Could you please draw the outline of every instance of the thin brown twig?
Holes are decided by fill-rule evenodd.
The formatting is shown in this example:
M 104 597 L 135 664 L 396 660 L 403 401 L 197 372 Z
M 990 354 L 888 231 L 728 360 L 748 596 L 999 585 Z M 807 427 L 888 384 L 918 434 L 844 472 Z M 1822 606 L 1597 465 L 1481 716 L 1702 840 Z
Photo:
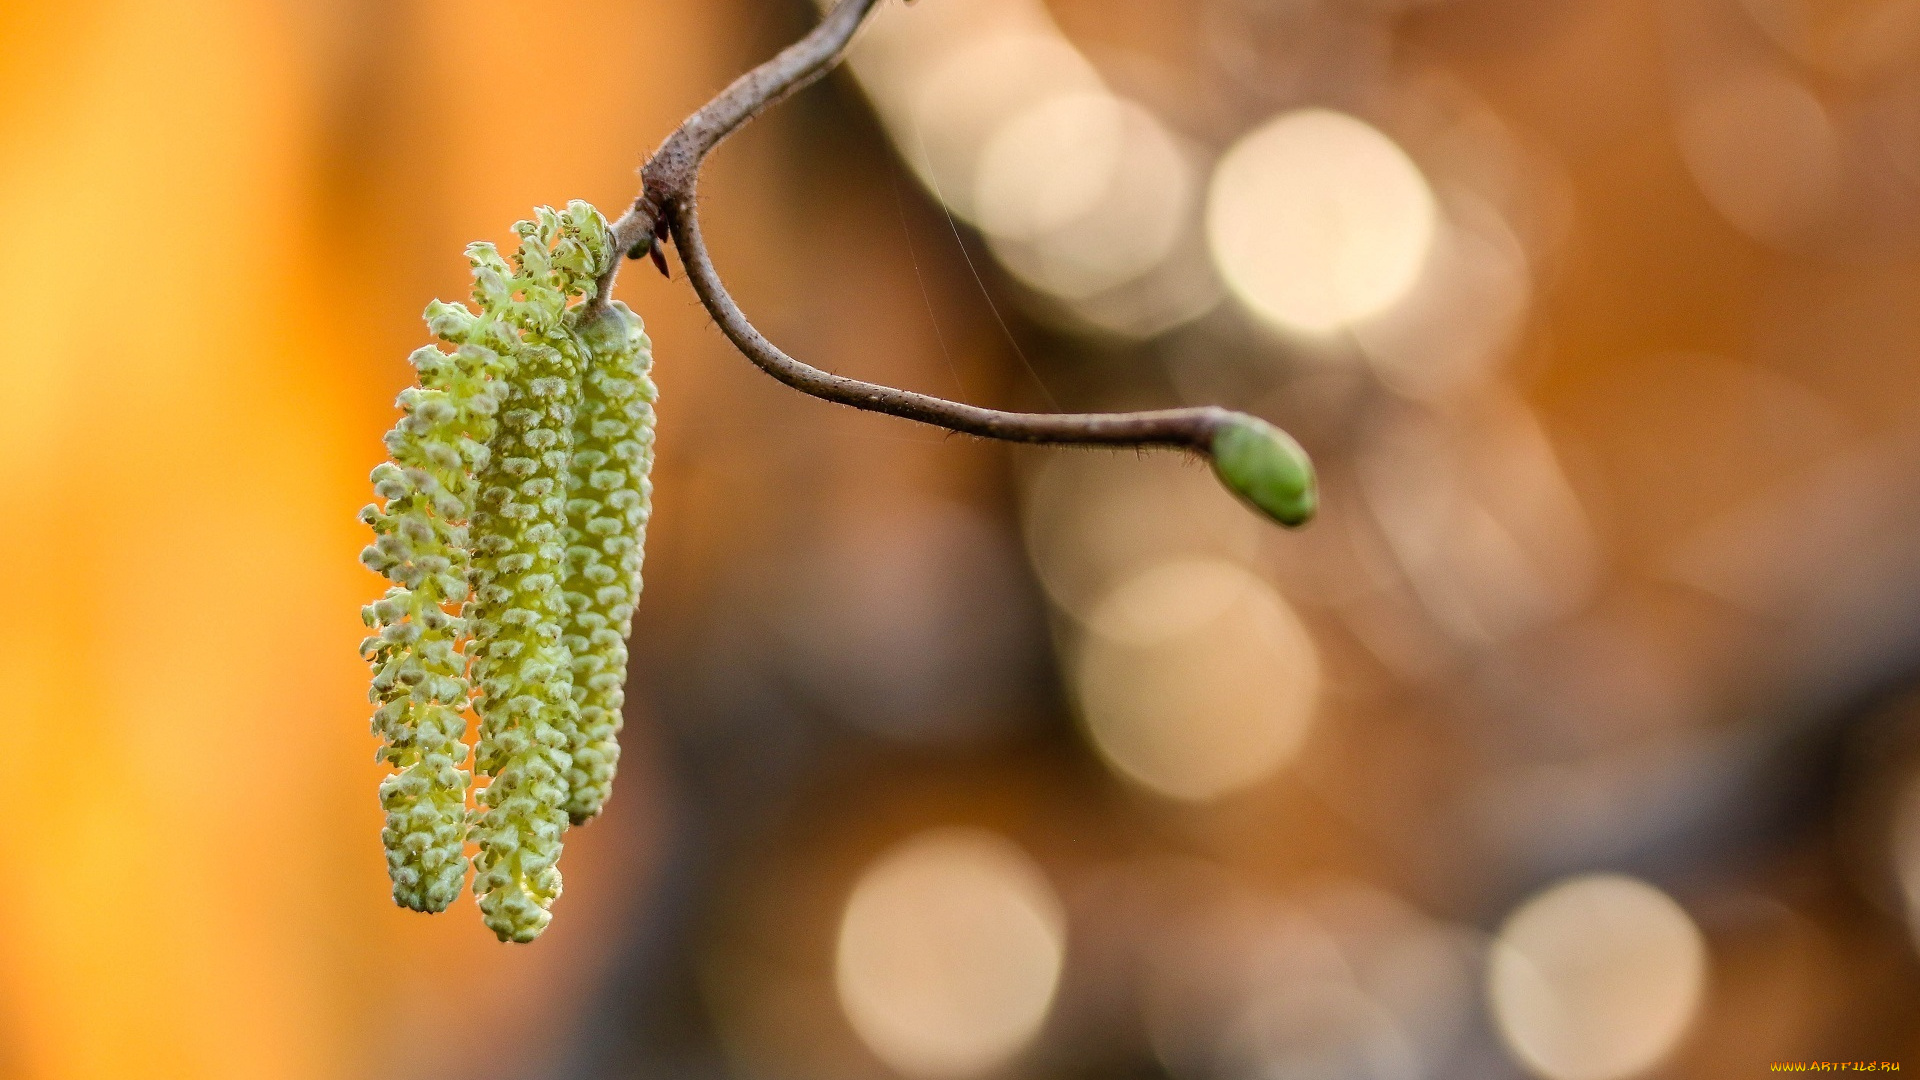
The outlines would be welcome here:
M 867 411 L 880 412 L 976 436 L 1016 442 L 1178 447 L 1207 453 L 1216 434 L 1235 414 L 1215 406 L 1146 412 L 1086 414 L 1033 414 L 988 409 L 832 374 L 793 359 L 764 337 L 742 312 L 721 281 L 702 238 L 692 196 L 671 205 L 672 235 L 697 295 L 725 334 L 742 353 L 774 378 L 806 394 Z
M 690 202 L 700 170 L 708 154 L 729 135 L 768 108 L 827 74 L 838 64 L 856 31 L 881 0 L 841 0 L 812 32 L 771 59 L 737 79 L 713 99 L 686 119 L 660 146 L 641 169 L 642 189 L 627 212 L 613 226 L 615 245 L 633 258 L 643 257 L 660 238 L 659 226 L 677 203 Z M 593 303 L 605 304 L 620 264 L 617 260 L 600 281 Z
M 842 0 L 809 35 L 731 84 L 672 133 L 642 168 L 642 189 L 629 210 L 614 225 L 615 243 L 633 259 L 654 253 L 654 247 L 670 234 L 698 297 L 727 337 L 747 358 L 779 381 L 806 394 L 862 410 L 884 413 L 970 435 L 1013 442 L 1179 448 L 1214 458 L 1222 431 L 1252 419 L 1216 406 L 1141 412 L 1094 414 L 1036 414 L 988 409 L 836 375 L 792 358 L 758 331 L 725 288 L 702 237 L 696 206 L 697 176 L 708 154 L 729 135 L 769 107 L 828 73 L 841 59 L 853 36 L 881 0 Z M 592 304 L 608 303 L 619 260 L 600 280 Z

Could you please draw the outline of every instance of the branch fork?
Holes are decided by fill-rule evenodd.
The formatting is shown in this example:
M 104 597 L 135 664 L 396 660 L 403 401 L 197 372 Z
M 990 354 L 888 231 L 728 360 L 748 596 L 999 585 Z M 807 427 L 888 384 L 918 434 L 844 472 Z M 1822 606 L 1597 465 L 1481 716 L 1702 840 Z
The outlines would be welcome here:
M 1180 449 L 1208 459 L 1225 486 L 1266 515 L 1291 528 L 1309 520 L 1318 502 L 1313 468 L 1305 453 L 1291 437 L 1261 419 L 1216 406 L 1121 413 L 1024 413 L 989 409 L 836 375 L 801 362 L 779 349 L 753 325 L 724 286 L 701 234 L 696 202 L 697 176 L 708 154 L 728 136 L 762 112 L 827 74 L 839 63 L 850 41 L 881 0 L 841 0 L 809 35 L 740 78 L 682 123 L 643 166 L 641 193 L 613 226 L 616 249 L 632 258 L 651 257 L 659 269 L 670 276 L 661 244 L 670 236 L 702 305 L 737 349 L 769 375 L 802 393 L 862 410 L 883 413 L 978 437 L 1021 443 Z M 597 283 L 592 305 L 607 305 L 621 260 L 616 259 Z

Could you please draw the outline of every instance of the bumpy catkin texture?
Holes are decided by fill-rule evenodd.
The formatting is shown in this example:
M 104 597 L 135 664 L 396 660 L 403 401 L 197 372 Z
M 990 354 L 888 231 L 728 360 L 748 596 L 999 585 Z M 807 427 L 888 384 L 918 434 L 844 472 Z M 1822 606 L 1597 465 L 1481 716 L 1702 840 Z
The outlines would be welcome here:
M 375 671 L 369 696 L 376 705 L 372 730 L 385 741 L 379 756 L 399 770 L 382 781 L 379 794 L 387 816 L 383 835 L 395 902 L 418 911 L 442 911 L 458 896 L 467 867 L 463 847 L 467 831 L 465 717 L 470 691 L 461 643 L 465 622 L 445 609 L 466 599 L 470 558 L 468 526 L 478 492 L 474 474 L 488 461 L 487 443 L 494 433 L 503 358 L 487 342 L 499 343 L 499 334 L 472 333 L 474 320 L 459 308 L 456 316 L 437 303 L 427 310 L 429 324 L 442 339 L 458 346 L 451 355 L 429 345 L 412 354 L 420 384 L 401 393 L 398 403 L 405 415 L 385 438 L 392 460 L 377 467 L 371 477 L 386 505 L 365 507 L 361 517 L 376 533 L 376 542 L 361 553 L 363 563 L 396 583 L 382 599 L 362 609 L 365 623 L 379 632 L 361 644 Z
M 564 630 L 569 611 L 560 582 L 564 570 L 567 491 L 575 422 L 587 360 L 569 302 L 583 295 L 614 256 L 604 220 L 585 203 L 573 203 L 563 215 L 544 209 L 516 227 L 522 241 L 510 267 L 486 244 L 468 249 L 477 266 L 475 300 L 485 310 L 508 311 L 521 339 L 512 349 L 512 366 L 473 524 L 472 674 L 479 690 L 480 735 L 475 764 L 493 779 L 481 793 L 472 831 L 479 850 L 474 887 L 486 923 L 503 941 L 530 942 L 545 928 L 562 883 L 557 864 L 567 823 L 569 749 L 578 720 Z
M 650 510 L 656 389 L 650 377 L 651 347 L 638 317 L 617 301 L 602 315 L 579 328 L 588 355 L 582 406 L 576 414 L 568 516 L 565 589 L 570 612 L 566 640 L 572 659 L 573 694 L 578 707 L 578 722 L 570 747 L 568 814 L 577 825 L 600 813 L 609 795 L 618 759 L 631 618 L 640 591 L 644 536 Z

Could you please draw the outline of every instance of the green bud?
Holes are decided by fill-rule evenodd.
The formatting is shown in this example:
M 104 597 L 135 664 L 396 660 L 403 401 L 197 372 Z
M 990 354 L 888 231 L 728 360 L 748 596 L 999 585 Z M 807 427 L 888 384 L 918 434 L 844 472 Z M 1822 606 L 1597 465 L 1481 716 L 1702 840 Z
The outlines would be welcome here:
M 1246 502 L 1285 527 L 1296 527 L 1308 522 L 1317 508 L 1317 487 L 1314 470 L 1308 455 L 1291 436 L 1266 421 L 1238 412 L 1214 436 L 1211 451 L 1215 471 L 1222 483 Z

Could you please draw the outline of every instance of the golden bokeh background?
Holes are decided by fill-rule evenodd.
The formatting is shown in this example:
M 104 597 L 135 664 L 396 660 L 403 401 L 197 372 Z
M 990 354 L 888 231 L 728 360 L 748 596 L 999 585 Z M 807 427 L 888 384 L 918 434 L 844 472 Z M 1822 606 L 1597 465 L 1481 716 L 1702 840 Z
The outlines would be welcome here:
M 843 72 L 779 108 L 716 154 L 703 187 L 705 231 L 742 304 L 774 341 L 828 369 L 981 403 L 1046 410 L 1232 404 L 1290 427 L 1322 465 L 1323 518 L 1297 535 L 1272 530 L 1171 456 L 1002 449 L 808 401 L 734 355 L 684 286 L 631 263 L 619 292 L 649 323 L 662 393 L 656 506 L 629 698 L 626 763 L 608 816 L 570 835 L 554 927 L 531 948 L 496 945 L 466 901 L 431 919 L 392 906 L 385 883 L 358 609 L 381 585 L 356 563 L 362 506 L 427 300 L 465 295 L 463 245 L 570 197 L 621 207 L 645 152 L 711 94 L 812 24 L 809 0 L 589 0 L 561 7 L 491 0 L 0 0 L 0 565 L 6 856 L 20 873 L 0 897 L 0 1078 L 1092 1077 L 1610 1080 L 1749 1076 L 1775 1061 L 1920 1059 L 1920 0 L 886 0 Z

